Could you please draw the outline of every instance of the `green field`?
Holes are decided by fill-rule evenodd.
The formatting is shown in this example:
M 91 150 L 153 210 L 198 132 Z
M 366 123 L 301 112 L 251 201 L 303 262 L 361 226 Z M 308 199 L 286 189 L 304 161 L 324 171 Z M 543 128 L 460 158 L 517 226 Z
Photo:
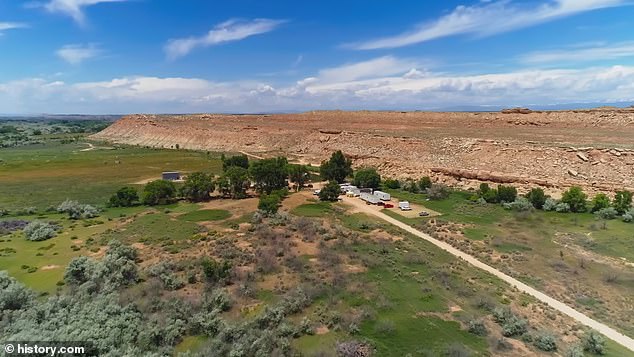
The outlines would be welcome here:
M 231 213 L 227 210 L 211 209 L 209 210 L 202 210 L 194 211 L 178 216 L 179 219 L 189 222 L 219 221 L 227 219 L 231 217 Z
M 100 149 L 88 151 L 80 151 L 88 147 L 83 143 L 63 144 L 56 142 L 48 142 L 43 144 L 12 148 L 0 149 L 0 208 L 14 210 L 32 206 L 41 209 L 57 205 L 68 198 L 91 204 L 104 205 L 107 200 L 118 188 L 151 179 L 158 179 L 163 171 L 173 170 L 182 172 L 203 171 L 217 174 L 221 172 L 221 163 L 218 155 L 182 150 L 163 150 L 132 147 L 117 147 L 113 149 Z

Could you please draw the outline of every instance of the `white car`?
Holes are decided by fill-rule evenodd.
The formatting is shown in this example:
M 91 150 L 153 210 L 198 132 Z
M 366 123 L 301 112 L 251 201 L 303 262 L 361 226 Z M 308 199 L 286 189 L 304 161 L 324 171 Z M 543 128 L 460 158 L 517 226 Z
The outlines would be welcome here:
M 316 189 L 315 191 L 314 189 L 313 195 L 317 195 L 316 196 L 320 194 L 321 190 L 320 189 Z

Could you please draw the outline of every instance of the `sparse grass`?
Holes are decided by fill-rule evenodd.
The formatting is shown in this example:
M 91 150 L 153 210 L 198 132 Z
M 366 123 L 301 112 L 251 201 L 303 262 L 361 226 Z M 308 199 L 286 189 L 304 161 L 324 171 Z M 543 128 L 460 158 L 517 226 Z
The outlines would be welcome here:
M 165 213 L 148 213 L 140 216 L 130 223 L 125 225 L 122 229 L 112 231 L 102 234 L 99 243 L 103 245 L 114 239 L 130 244 L 138 242 L 146 244 L 151 244 L 164 247 L 168 251 L 174 253 L 189 245 L 190 241 L 199 231 L 200 227 L 195 223 L 177 219 Z

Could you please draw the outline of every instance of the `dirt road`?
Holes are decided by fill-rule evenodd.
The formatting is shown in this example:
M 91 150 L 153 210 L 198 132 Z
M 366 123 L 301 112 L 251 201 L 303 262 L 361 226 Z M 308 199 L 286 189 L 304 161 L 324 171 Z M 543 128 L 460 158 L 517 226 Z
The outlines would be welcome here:
M 547 304 L 556 310 L 572 318 L 578 322 L 591 328 L 603 334 L 610 339 L 634 352 L 634 339 L 628 337 L 612 328 L 593 319 L 583 314 L 561 302 L 519 281 L 490 266 L 479 261 L 478 259 L 455 248 L 449 244 L 436 239 L 429 235 L 415 229 L 410 226 L 382 213 L 376 206 L 369 206 L 359 199 L 346 197 L 342 200 L 348 204 L 353 206 L 356 210 L 379 218 L 412 234 L 426 240 L 451 254 L 464 260 L 470 264 L 495 276 L 521 291 L 534 297 L 540 301 Z

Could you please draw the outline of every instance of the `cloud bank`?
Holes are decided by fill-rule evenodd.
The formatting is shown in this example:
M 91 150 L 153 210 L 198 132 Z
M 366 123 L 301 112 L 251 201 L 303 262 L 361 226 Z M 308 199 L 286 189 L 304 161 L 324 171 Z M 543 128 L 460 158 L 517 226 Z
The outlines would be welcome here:
M 463 75 L 430 72 L 413 68 L 407 69 L 410 62 L 395 58 L 379 58 L 375 60 L 321 70 L 315 75 L 292 84 L 282 85 L 260 81 L 242 81 L 220 82 L 197 78 L 166 78 L 142 76 L 118 78 L 104 81 L 72 83 L 36 78 L 0 83 L 0 107 L 8 113 L 69 112 L 100 113 L 110 113 L 114 107 L 120 113 L 139 112 L 162 113 L 203 112 L 253 112 L 324 109 L 436 109 L 481 106 L 540 106 L 570 103 L 634 102 L 634 67 L 628 66 L 592 67 L 580 69 L 519 70 L 502 73 Z M 338 80 L 332 75 L 351 67 L 360 69 L 357 74 Z M 370 76 L 369 62 L 376 65 L 378 75 Z

